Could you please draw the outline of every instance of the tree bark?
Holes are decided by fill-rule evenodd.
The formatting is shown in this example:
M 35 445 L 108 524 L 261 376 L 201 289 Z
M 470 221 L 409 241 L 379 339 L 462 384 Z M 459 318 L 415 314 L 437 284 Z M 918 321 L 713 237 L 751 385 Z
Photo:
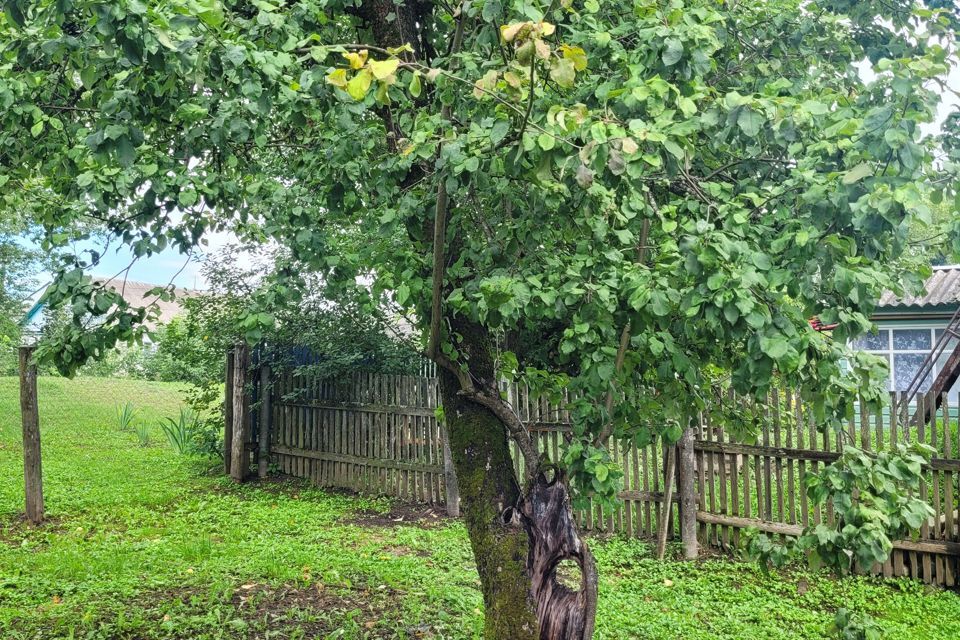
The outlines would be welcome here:
M 42 481 L 42 469 L 37 390 L 37 367 L 32 361 L 33 347 L 23 346 L 19 350 L 20 396 L 23 444 L 25 490 L 25 512 L 27 520 L 33 524 L 40 524 L 44 517 L 44 503 Z
M 597 576 L 594 561 L 573 520 L 566 479 L 558 469 L 543 464 L 528 487 L 522 490 L 515 474 L 505 425 L 492 411 L 463 395 L 459 377 L 440 367 L 441 392 L 452 457 L 460 491 L 461 508 L 479 574 L 485 607 L 485 638 L 493 640 L 584 640 L 592 637 L 595 613 Z M 495 375 L 488 336 L 482 327 L 456 320 L 451 327 L 464 338 L 458 346 L 469 362 L 471 378 L 489 382 Z M 557 567 L 564 559 L 577 563 L 581 573 L 581 589 L 573 590 L 557 581 Z
M 698 559 L 697 525 L 696 516 L 697 504 L 696 491 L 694 437 L 693 427 L 687 426 L 679 443 L 679 465 L 680 524 L 684 558 L 688 560 Z
M 244 482 L 249 467 L 246 448 L 248 411 L 247 395 L 245 390 L 247 382 L 247 372 L 249 364 L 249 348 L 246 343 L 238 342 L 234 349 L 234 359 L 232 387 L 232 415 L 233 421 L 231 451 L 230 475 L 237 482 Z

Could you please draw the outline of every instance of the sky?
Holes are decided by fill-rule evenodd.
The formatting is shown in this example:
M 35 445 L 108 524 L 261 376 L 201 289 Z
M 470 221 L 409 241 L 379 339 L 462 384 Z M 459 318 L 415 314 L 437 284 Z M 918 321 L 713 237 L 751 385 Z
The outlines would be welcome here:
M 205 289 L 208 285 L 201 273 L 201 260 L 204 255 L 215 253 L 230 244 L 236 244 L 237 239 L 231 232 L 221 232 L 207 236 L 208 244 L 190 260 L 173 248 L 150 257 L 140 258 L 129 271 L 128 279 L 162 285 L 172 281 L 177 286 L 194 289 Z M 937 135 L 946 117 L 960 105 L 960 64 L 955 63 L 947 77 L 948 90 L 942 94 L 936 121 L 921 126 L 921 132 L 925 135 Z M 110 277 L 125 269 L 132 259 L 132 253 L 127 246 L 112 247 L 91 274 L 96 277 Z M 876 75 L 865 60 L 859 67 L 862 78 L 869 83 Z M 76 245 L 79 250 L 97 248 L 94 243 Z M 240 254 L 237 259 L 244 260 L 244 255 Z M 49 280 L 49 276 L 44 276 L 44 280 Z
M 149 257 L 142 257 L 133 264 L 126 276 L 130 280 L 162 285 L 172 282 L 177 286 L 192 289 L 205 289 L 209 285 L 201 273 L 202 259 L 206 254 L 214 254 L 229 244 L 235 244 L 239 241 L 231 232 L 217 232 L 205 236 L 208 245 L 197 250 L 191 258 L 171 248 Z M 95 277 L 112 277 L 125 270 L 134 258 L 129 246 L 114 242 L 90 274 Z M 75 250 L 102 249 L 102 242 L 87 241 L 73 245 Z

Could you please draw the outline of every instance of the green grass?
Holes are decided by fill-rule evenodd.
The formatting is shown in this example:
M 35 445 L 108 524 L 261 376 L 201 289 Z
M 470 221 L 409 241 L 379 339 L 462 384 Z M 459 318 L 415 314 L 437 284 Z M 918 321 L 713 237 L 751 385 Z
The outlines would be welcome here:
M 116 380 L 42 378 L 39 385 L 48 523 L 34 530 L 21 522 L 22 475 L 16 380 L 0 377 L 0 477 L 8 479 L 0 485 L 0 638 L 15 640 L 64 638 L 195 639 L 309 638 L 476 638 L 482 630 L 481 599 L 468 543 L 460 523 L 436 519 L 427 524 L 371 524 L 361 514 L 391 510 L 391 502 L 327 493 L 296 481 L 234 486 L 218 474 L 219 464 L 174 455 L 156 425 L 160 418 L 178 414 L 181 399 L 175 385 Z M 650 558 L 648 545 L 638 541 L 594 539 L 601 577 L 597 638 L 689 639 L 740 638 L 822 638 L 837 606 L 852 608 L 877 616 L 890 638 L 944 639 L 960 637 L 960 596 L 904 580 L 888 583 L 862 578 L 838 580 L 801 571 L 764 575 L 752 565 L 722 560 L 659 563 Z M 137 420 L 152 425 L 154 446 L 140 448 L 133 431 L 118 431 L 114 406 L 129 401 L 141 410 Z

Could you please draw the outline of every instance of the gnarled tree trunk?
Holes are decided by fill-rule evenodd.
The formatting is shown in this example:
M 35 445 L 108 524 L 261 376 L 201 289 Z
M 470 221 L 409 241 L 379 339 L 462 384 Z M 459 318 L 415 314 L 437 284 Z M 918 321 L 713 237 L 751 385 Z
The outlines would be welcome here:
M 515 474 L 509 447 L 507 427 L 492 411 L 464 395 L 458 377 L 441 367 L 441 391 L 452 456 L 460 488 L 461 508 L 479 573 L 485 605 L 485 638 L 500 640 L 584 640 L 592 637 L 596 604 L 596 571 L 592 555 L 581 539 L 572 516 L 566 478 L 551 465 L 542 465 L 522 490 Z M 467 357 L 472 378 L 491 383 L 494 373 L 488 337 L 482 328 L 459 321 L 454 330 L 464 338 L 459 348 Z M 566 559 L 580 566 L 581 586 L 576 591 L 557 581 L 557 567 Z

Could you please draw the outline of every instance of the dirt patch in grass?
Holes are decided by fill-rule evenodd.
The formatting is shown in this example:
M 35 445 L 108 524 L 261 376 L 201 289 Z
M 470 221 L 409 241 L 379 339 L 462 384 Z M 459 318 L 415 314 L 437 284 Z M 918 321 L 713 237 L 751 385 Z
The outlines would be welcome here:
M 346 518 L 342 521 L 348 524 L 372 527 L 388 527 L 406 526 L 429 527 L 454 522 L 443 510 L 435 507 L 415 504 L 395 502 L 390 505 L 390 511 L 382 512 L 374 510 L 365 510 L 357 512 L 354 516 Z
M 14 516 L 0 520 L 0 543 L 13 547 L 21 547 L 24 539 L 42 533 L 65 534 L 67 530 L 61 518 L 57 517 L 47 517 L 38 525 L 30 524 L 22 513 Z
M 305 638 L 324 637 L 340 629 L 351 629 L 364 638 L 395 638 L 398 630 L 383 623 L 384 613 L 392 608 L 391 602 L 399 599 L 401 595 L 388 588 L 343 590 L 318 584 L 309 587 L 288 585 L 274 586 L 255 584 L 243 584 L 234 592 L 231 603 L 242 618 L 251 622 L 253 626 L 251 640 L 263 638 L 286 638 L 288 633 L 296 632 L 297 637 Z M 417 635 L 414 629 L 412 637 L 428 637 Z

